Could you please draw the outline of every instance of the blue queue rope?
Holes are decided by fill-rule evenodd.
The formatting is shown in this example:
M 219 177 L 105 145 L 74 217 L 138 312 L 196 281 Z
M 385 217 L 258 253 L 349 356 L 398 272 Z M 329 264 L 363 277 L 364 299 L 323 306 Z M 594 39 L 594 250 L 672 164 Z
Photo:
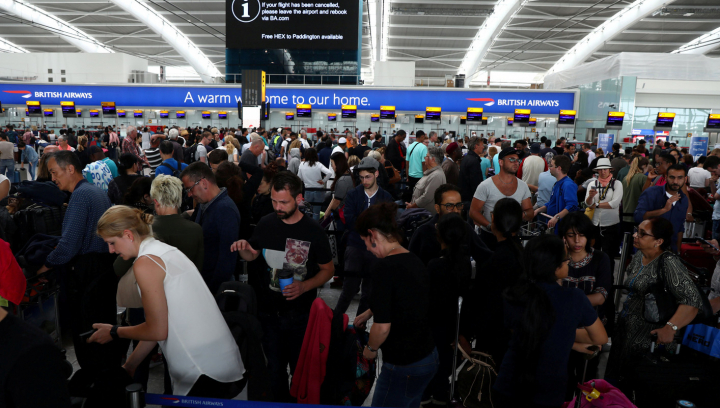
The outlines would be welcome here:
M 223 399 L 194 397 L 154 394 L 144 394 L 145 405 L 157 405 L 177 407 L 208 407 L 241 408 L 288 408 L 295 405 L 305 408 L 315 407 L 318 408 L 328 408 L 328 405 L 318 405 L 296 404 L 269 402 L 248 401 L 240 400 L 227 400 Z

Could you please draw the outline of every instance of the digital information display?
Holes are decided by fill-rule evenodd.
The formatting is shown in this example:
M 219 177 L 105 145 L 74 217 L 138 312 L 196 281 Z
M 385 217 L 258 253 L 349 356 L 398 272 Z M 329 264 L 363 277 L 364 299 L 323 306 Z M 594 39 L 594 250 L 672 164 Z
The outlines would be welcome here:
M 380 120 L 380 115 L 378 114 L 371 114 L 371 122 L 379 122 Z
M 337 119 L 337 114 L 333 113 L 328 113 L 328 121 L 331 122 L 335 122 Z
M 99 110 L 91 110 L 89 111 L 89 115 L 92 119 L 92 117 L 99 117 Z
M 169 118 L 169 112 L 167 111 L 160 111 L 160 116 L 161 120 L 163 118 Z
M 465 116 L 461 116 L 460 119 L 460 124 L 462 125 L 467 124 L 467 117 Z
M 513 125 L 515 126 L 520 125 L 529 125 L 531 110 L 527 109 L 515 109 L 513 121 Z
M 488 123 L 488 117 L 482 117 L 482 123 L 480 124 L 484 125 L 487 125 Z
M 296 117 L 299 119 L 311 119 L 312 117 L 312 105 L 308 104 L 297 104 L 296 107 Z
M 134 110 L 134 112 L 133 113 L 135 118 L 143 118 L 143 116 L 144 112 L 141 110 Z
M 482 120 L 483 112 L 483 108 L 467 108 L 466 118 L 467 122 L 479 122 Z
M 385 120 L 389 120 L 394 121 L 395 119 L 395 106 L 381 106 L 380 108 L 380 112 L 379 119 Z
M 176 118 L 181 119 L 186 117 L 186 115 L 185 111 L 176 111 Z
M 573 110 L 560 110 L 559 116 L 558 119 L 558 125 L 573 125 L 575 124 L 576 114 L 577 112 Z
M 657 118 L 655 127 L 668 128 L 672 128 L 674 120 L 674 119 L 676 115 L 675 113 L 663 112 L 659 112 Z
M 513 118 L 507 118 L 507 124 L 508 126 L 512 126 L 513 124 Z
M 82 117 L 82 112 L 81 110 L 77 110 L 77 116 L 78 118 Z
M 294 113 L 286 113 L 285 115 L 285 119 L 289 121 L 295 120 L 294 119 Z
M 29 112 L 27 108 L 26 108 L 25 112 L 25 116 L 29 116 Z
M 116 113 L 116 109 L 115 102 L 101 102 L 102 112 L 103 110 L 103 115 L 115 115 Z
M 203 111 L 202 114 L 202 118 L 205 119 L 210 119 L 211 117 L 211 112 L 207 111 Z
M 41 103 L 38 101 L 27 101 L 26 104 L 26 108 L 27 116 L 42 116 L 42 110 Z
M 61 101 L 60 103 L 62 111 L 62 116 L 65 117 L 75 117 L 76 113 L 75 103 L 72 101 Z
M 342 119 L 356 119 L 357 117 L 357 106 L 355 105 L 342 105 L 341 108 L 341 115 Z
M 264 108 L 262 113 L 263 117 L 263 120 L 269 120 L 270 104 L 271 103 L 265 103 Z
M 528 124 L 531 126 L 535 126 L 537 122 L 537 119 L 535 118 L 530 118 Z
M 710 114 L 707 121 L 706 127 L 707 129 L 711 129 L 720 130 L 720 114 Z
M 425 121 L 426 120 L 432 123 L 432 121 L 437 122 L 441 120 L 441 108 L 439 107 L 426 107 Z
M 424 122 L 424 115 L 415 115 L 415 123 L 418 124 L 423 124 Z
M 43 112 L 44 116 L 47 117 L 54 117 L 54 113 L 55 113 L 54 109 L 44 109 Z
M 218 113 L 218 119 L 227 119 L 227 112 L 221 111 L 219 112 Z
M 117 112 L 117 116 L 120 118 L 122 118 L 126 117 L 126 111 L 124 110 L 118 110 Z
M 301 49 L 324 50 L 333 49 L 354 50 L 358 48 L 360 1 L 350 0 L 323 2 L 247 0 L 226 0 L 226 47 L 233 49 Z
M 606 122 L 606 128 L 609 127 L 617 127 L 622 128 L 623 123 L 625 114 L 624 112 L 608 112 L 608 114 Z

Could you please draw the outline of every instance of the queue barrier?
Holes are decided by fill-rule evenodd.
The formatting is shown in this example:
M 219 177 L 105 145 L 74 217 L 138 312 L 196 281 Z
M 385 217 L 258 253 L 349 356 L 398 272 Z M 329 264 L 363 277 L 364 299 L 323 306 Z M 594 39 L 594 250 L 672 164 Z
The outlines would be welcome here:
M 168 406 L 177 407 L 213 407 L 236 408 L 288 408 L 295 406 L 306 408 L 326 408 L 330 406 L 326 405 L 313 405 L 284 403 L 220 399 L 157 394 L 144 393 L 141 385 L 136 383 L 126 387 L 126 399 L 128 408 L 144 408 L 148 405 Z

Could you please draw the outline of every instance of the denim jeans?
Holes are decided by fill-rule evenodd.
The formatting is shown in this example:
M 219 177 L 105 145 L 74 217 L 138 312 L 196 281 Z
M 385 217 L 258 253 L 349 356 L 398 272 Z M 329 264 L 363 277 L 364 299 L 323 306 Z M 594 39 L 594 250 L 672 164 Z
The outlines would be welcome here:
M 431 396 L 435 401 L 448 402 L 450 401 L 449 394 L 450 383 L 449 378 L 453 371 L 453 355 L 454 349 L 448 345 L 443 345 L 436 351 L 438 352 L 439 364 L 437 372 L 427 387 L 423 395 L 423 401 L 428 400 Z M 457 361 L 461 361 L 462 357 L 461 355 Z
M 374 407 L 419 407 L 423 393 L 438 369 L 439 361 L 438 352 L 436 348 L 428 356 L 414 363 L 403 366 L 396 365 L 383 361 L 381 372 L 376 382 L 372 405 Z
M 12 180 L 13 176 L 15 162 L 14 159 L 4 159 L 0 160 L 0 175 L 4 175 Z
M 305 191 L 305 200 L 310 203 L 312 203 L 311 206 L 313 214 L 313 218 L 317 221 L 319 220 L 319 216 L 321 209 L 321 204 L 325 198 L 325 191 Z
M 31 162 L 29 168 L 29 176 L 30 176 L 29 180 L 35 180 L 36 171 L 38 164 L 39 160 L 34 160 L 36 161 Z
M 298 402 L 290 396 L 287 367 L 290 366 L 290 375 L 294 373 L 304 338 L 309 318 L 309 313 L 284 316 L 280 316 L 276 314 L 259 313 L 258 317 L 264 333 L 262 343 L 268 363 L 267 367 L 270 378 L 272 390 L 275 402 Z

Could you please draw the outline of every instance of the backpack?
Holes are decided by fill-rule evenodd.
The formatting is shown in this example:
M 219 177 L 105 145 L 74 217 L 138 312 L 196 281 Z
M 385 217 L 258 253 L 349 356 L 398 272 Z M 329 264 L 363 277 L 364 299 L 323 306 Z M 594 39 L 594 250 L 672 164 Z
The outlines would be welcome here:
M 181 171 L 180 168 L 182 166 L 178 166 L 178 168 L 173 168 L 172 166 L 165 162 L 164 162 L 160 164 L 162 165 L 160 166 L 164 166 L 168 168 L 172 171 L 172 176 L 179 178 L 180 178 Z
M 183 158 L 184 162 L 189 165 L 190 164 L 194 162 L 195 162 L 195 156 L 197 149 L 198 144 L 196 143 L 189 147 L 184 149 Z

